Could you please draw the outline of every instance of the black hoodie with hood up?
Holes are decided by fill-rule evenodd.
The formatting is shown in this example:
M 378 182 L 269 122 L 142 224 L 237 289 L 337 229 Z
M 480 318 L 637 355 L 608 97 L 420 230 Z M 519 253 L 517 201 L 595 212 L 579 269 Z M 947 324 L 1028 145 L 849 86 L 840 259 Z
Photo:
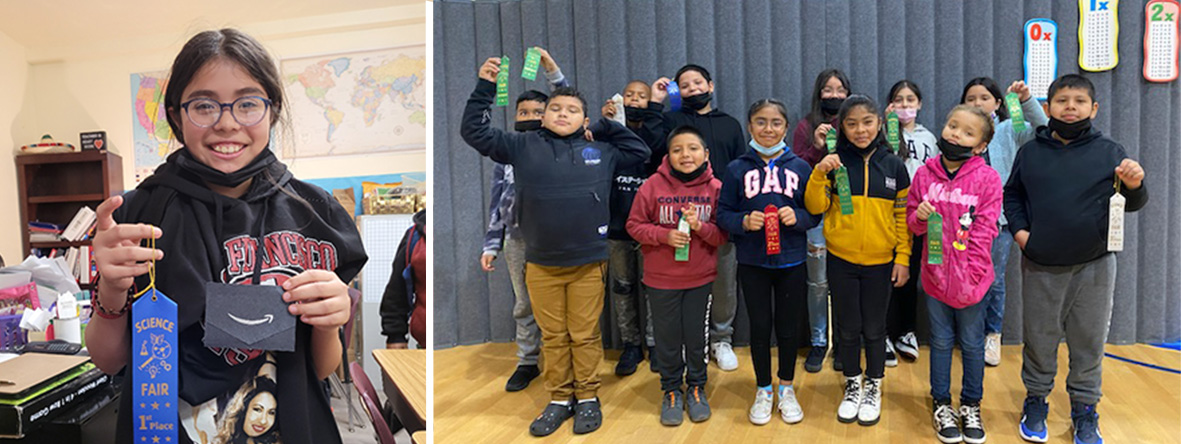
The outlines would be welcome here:
M 247 285 L 273 279 L 279 285 L 302 271 L 313 269 L 333 270 L 346 284 L 358 274 L 367 260 L 357 228 L 343 207 L 324 190 L 298 180 L 267 150 L 258 156 L 273 161 L 255 177 L 246 194 L 235 200 L 210 190 L 198 176 L 185 166 L 198 163 L 184 148 L 175 153 L 135 190 L 124 195 L 124 204 L 113 213 L 116 223 L 149 223 L 160 227 L 163 233 L 155 247 L 164 251 L 166 256 L 156 263 L 156 288 L 178 304 L 179 398 L 193 406 L 231 394 L 256 374 L 266 355 L 262 351 L 208 348 L 203 345 L 206 281 Z M 275 353 L 277 372 L 277 424 L 283 443 L 340 443 L 340 435 L 321 381 L 316 377 L 311 347 L 312 326 L 297 321 L 295 351 Z M 132 442 L 132 385 L 128 379 L 121 396 L 116 442 Z M 142 289 L 148 285 L 147 275 L 137 278 L 135 288 Z M 261 251 L 262 264 L 259 275 L 255 277 L 255 260 Z M 180 442 L 190 442 L 186 430 L 180 426 Z

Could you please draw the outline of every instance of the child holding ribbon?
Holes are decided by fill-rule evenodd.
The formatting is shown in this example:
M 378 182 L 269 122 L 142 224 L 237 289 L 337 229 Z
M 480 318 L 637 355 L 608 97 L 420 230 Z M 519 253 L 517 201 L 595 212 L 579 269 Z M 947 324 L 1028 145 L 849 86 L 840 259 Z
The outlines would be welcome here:
M 761 425 L 769 422 L 773 411 L 773 401 L 770 347 L 772 327 L 778 339 L 778 409 L 783 420 L 789 424 L 803 420 L 803 411 L 798 402 L 793 384 L 795 371 L 796 351 L 801 340 L 796 333 L 799 329 L 797 322 L 804 310 L 807 294 L 805 259 L 806 253 L 806 231 L 819 223 L 819 218 L 805 210 L 806 178 L 811 175 L 811 168 L 788 148 L 784 140 L 788 126 L 787 111 L 782 103 L 772 98 L 754 102 L 748 113 L 748 128 L 751 134 L 750 149 L 726 168 L 719 200 L 719 224 L 730 233 L 737 250 L 738 276 L 745 297 L 751 327 L 751 355 L 756 377 L 756 395 L 748 416 L 752 423 Z
M 652 166 L 665 154 L 667 133 L 679 126 L 690 125 L 699 131 L 710 151 L 709 160 L 716 178 L 722 180 L 724 167 L 744 153 L 746 144 L 741 125 L 735 118 L 715 107 L 713 99 L 714 85 L 710 72 L 705 67 L 687 63 L 671 78 L 661 77 L 652 84 L 650 103 L 644 115 L 644 125 L 636 132 L 652 149 Z M 714 282 L 710 341 L 712 354 L 720 369 L 730 371 L 737 370 L 738 362 L 732 348 L 733 324 L 738 305 L 734 246 L 728 243 L 718 248 L 718 274 Z M 663 103 L 667 97 L 673 109 L 665 113 Z M 682 103 L 678 111 L 677 103 Z
M 811 96 L 811 105 L 804 118 L 798 122 L 793 132 L 791 150 L 813 168 L 825 154 L 824 138 L 832 127 L 841 104 L 851 91 L 851 82 L 842 71 L 835 69 L 826 69 L 817 76 Z M 828 345 L 829 303 L 829 289 L 825 266 L 827 253 L 822 224 L 818 224 L 807 232 L 808 252 L 806 263 L 808 274 L 808 315 L 811 335 L 810 340 L 811 348 L 804 365 L 807 372 L 818 372 L 822 367 Z M 836 356 L 838 338 L 833 326 L 833 369 L 841 370 L 840 361 Z
M 125 384 L 120 400 L 116 442 L 132 442 L 133 429 L 144 431 L 140 417 L 133 420 L 133 403 L 147 392 L 170 394 L 171 418 L 162 401 L 153 419 L 156 427 L 178 430 L 185 442 L 215 436 L 227 399 L 252 382 L 269 355 L 275 359 L 276 433 L 287 443 L 339 443 L 340 437 L 321 383 L 341 362 L 340 328 L 349 320 L 351 304 L 345 282 L 352 280 L 367 260 L 356 228 L 345 209 L 321 188 L 296 180 L 271 151 L 270 134 L 280 125 L 286 105 L 283 84 L 272 58 L 256 40 L 234 29 L 201 32 L 188 41 L 174 60 L 164 98 L 168 124 L 182 146 L 133 192 L 107 199 L 98 207 L 94 254 L 100 278 L 94 300 L 96 314 L 85 334 L 93 363 L 110 374 L 126 369 L 134 382 Z M 210 311 L 208 301 L 218 297 L 215 284 L 239 284 L 253 296 L 267 292 L 276 298 L 235 301 L 240 306 L 278 306 L 271 320 L 294 314 L 293 353 L 270 353 L 265 350 L 204 346 L 208 323 L 234 313 Z M 163 321 L 177 333 L 178 344 L 151 342 L 151 356 L 162 358 L 151 366 L 161 372 L 180 372 L 178 388 L 141 383 L 142 367 L 129 365 L 147 351 L 147 344 L 131 343 L 142 324 L 132 329 L 131 290 L 152 287 L 176 302 L 176 318 Z M 155 240 L 156 249 L 139 246 L 144 239 Z M 153 280 L 144 276 L 154 264 Z
M 909 279 L 910 235 L 906 225 L 905 204 L 909 187 L 909 177 L 902 159 L 892 154 L 881 130 L 883 121 L 875 101 L 863 95 L 854 95 L 845 100 L 838 114 L 839 129 L 834 138 L 833 153 L 824 157 L 813 170 L 806 191 L 806 208 L 814 215 L 824 214 L 824 235 L 828 243 L 827 274 L 832 293 L 840 338 L 839 358 L 843 361 L 844 394 L 838 410 L 838 420 L 846 423 L 856 421 L 863 425 L 875 425 L 880 417 L 882 379 L 884 372 L 887 307 L 892 283 L 894 287 L 901 287 Z M 866 378 L 863 383 L 859 356 L 863 339 L 866 351 Z
M 1066 379 L 1075 443 L 1101 444 L 1096 407 L 1101 398 L 1102 364 L 1116 286 L 1117 260 L 1112 252 L 1123 250 L 1123 212 L 1140 210 L 1148 200 L 1143 166 L 1129 157 L 1124 147 L 1091 126 L 1099 108 L 1093 84 L 1084 76 L 1069 74 L 1056 79 L 1049 87 L 1049 125 L 1038 128 L 1036 140 L 1025 144 L 1017 154 L 1010 177 L 1004 189 L 1004 208 L 1014 240 L 1022 250 L 1022 290 L 1025 319 L 1022 377 L 1027 392 L 1020 427 L 1021 436 L 1028 441 L 1047 442 L 1048 396 L 1052 390 L 1057 369 L 1059 345 L 1064 337 L 1070 352 L 1069 372 Z
M 1007 94 L 1015 94 L 1021 106 L 1011 109 L 1006 102 L 1006 94 L 1002 94 L 996 82 L 988 77 L 979 77 L 968 81 L 962 93 L 960 103 L 974 106 L 991 115 L 995 126 L 995 135 L 990 142 L 984 157 L 991 167 L 998 172 L 1003 184 L 1008 181 L 1016 154 L 1020 147 L 1036 138 L 1035 129 L 1047 125 L 1048 119 L 1040 103 L 1032 97 L 1029 87 L 1022 80 L 1015 81 L 1007 89 Z M 985 363 L 991 366 L 999 365 L 1001 358 L 1000 350 L 1005 300 L 1005 273 L 1014 237 L 1006 230 L 1008 219 L 1002 214 L 999 220 L 1001 228 L 993 244 L 991 253 L 995 277 L 985 300 L 987 305 L 985 327 L 986 334 Z M 1010 112 L 1019 110 L 1020 117 Z
M 922 108 L 922 93 L 917 84 L 907 80 L 900 80 L 892 86 L 888 95 L 886 113 L 894 112 L 897 116 L 900 128 L 898 155 L 903 158 L 912 181 L 919 168 L 929 160 L 937 157 L 938 150 L 935 136 L 922 125 L 917 122 L 917 114 Z M 912 255 L 910 266 L 911 277 L 904 286 L 893 291 L 887 317 L 887 326 L 888 332 L 886 365 L 890 367 L 896 366 L 898 361 L 895 351 L 910 360 L 918 359 L 919 352 L 915 331 L 916 304 L 918 299 L 918 278 L 920 267 L 918 255 Z M 923 244 L 922 236 L 915 236 L 913 243 L 915 249 Z
M 992 119 L 980 109 L 967 105 L 959 105 L 950 112 L 938 143 L 942 155 L 927 162 L 916 172 L 907 203 L 907 221 L 911 231 L 920 236 L 929 236 L 931 246 L 915 242 L 914 257 L 921 257 L 923 286 L 930 297 L 926 300 L 930 322 L 930 382 L 933 401 L 933 424 L 940 442 L 984 443 L 986 439 L 980 405 L 983 394 L 985 304 L 980 303 L 994 279 L 990 251 L 997 229 L 996 221 L 1001 211 L 1002 187 L 998 174 L 981 157 L 993 135 Z M 958 342 L 962 352 L 963 368 L 959 415 L 952 406 L 950 389 L 953 349 Z
M 667 425 L 681 425 L 686 408 L 692 422 L 702 422 L 711 416 L 706 394 L 708 333 L 712 283 L 716 274 L 716 248 L 726 242 L 726 234 L 715 225 L 718 194 L 721 184 L 713 175 L 707 159 L 709 151 L 697 130 L 689 125 L 674 129 L 669 138 L 668 153 L 652 176 L 639 188 L 627 222 L 628 232 L 643 246 L 644 284 L 651 308 L 656 348 L 660 364 L 662 398 L 661 423 Z M 682 381 L 687 382 L 688 392 L 682 392 Z

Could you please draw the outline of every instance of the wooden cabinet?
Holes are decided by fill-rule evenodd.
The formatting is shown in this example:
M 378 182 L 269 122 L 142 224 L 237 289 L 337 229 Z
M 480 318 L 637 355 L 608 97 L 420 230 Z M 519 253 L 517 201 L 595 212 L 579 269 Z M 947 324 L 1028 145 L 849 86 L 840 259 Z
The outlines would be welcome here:
M 20 205 L 23 253 L 27 255 L 35 248 L 63 248 L 89 245 L 89 240 L 77 242 L 29 242 L 28 222 L 35 221 L 53 223 L 65 227 L 83 205 L 94 209 L 109 196 L 123 193 L 122 159 L 116 154 L 105 151 L 88 150 L 74 153 L 23 155 L 16 156 L 16 163 Z

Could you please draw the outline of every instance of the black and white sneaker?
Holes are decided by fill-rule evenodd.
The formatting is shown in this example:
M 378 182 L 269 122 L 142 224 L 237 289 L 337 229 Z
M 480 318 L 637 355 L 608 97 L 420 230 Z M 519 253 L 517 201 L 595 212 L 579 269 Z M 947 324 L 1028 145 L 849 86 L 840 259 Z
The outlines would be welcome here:
M 933 421 L 933 425 L 940 442 L 947 444 L 961 443 L 963 440 L 959 426 L 956 413 L 949 401 L 942 402 L 937 400 L 934 402 Z
M 908 332 L 898 339 L 894 344 L 899 355 L 904 358 L 912 361 L 918 359 L 919 353 L 917 339 L 914 332 Z
M 963 424 L 962 430 L 964 442 L 971 444 L 983 444 L 986 440 L 986 436 L 982 421 L 980 405 L 978 404 L 971 404 L 961 405 L 959 411 Z
M 885 366 L 890 367 L 897 367 L 898 363 L 898 360 L 893 343 L 890 339 L 886 339 L 885 342 L 886 357 L 885 362 Z

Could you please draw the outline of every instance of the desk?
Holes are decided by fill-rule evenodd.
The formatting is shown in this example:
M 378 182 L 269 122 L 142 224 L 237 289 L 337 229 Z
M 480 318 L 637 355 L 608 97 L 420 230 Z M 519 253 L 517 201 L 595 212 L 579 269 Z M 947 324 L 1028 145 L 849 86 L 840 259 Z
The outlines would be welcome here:
M 427 439 L 425 430 L 421 430 L 416 432 L 412 436 L 412 444 L 427 444 Z
M 426 350 L 405 350 L 375 349 L 372 353 L 382 370 L 384 386 L 384 390 L 396 415 L 408 432 L 413 433 L 425 429 L 426 407 Z

